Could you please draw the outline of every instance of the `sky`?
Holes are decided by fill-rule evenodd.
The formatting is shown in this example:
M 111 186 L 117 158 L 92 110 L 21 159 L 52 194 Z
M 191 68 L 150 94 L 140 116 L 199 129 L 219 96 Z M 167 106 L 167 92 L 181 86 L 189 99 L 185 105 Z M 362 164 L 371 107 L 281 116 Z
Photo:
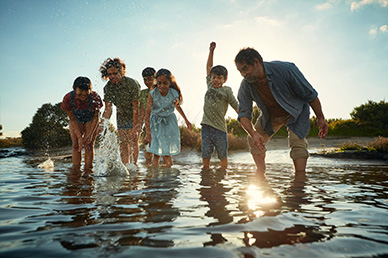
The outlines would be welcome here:
M 182 90 L 184 101 L 182 108 L 191 122 L 200 127 L 206 83 L 206 64 L 210 42 L 214 41 L 217 45 L 214 56 L 214 65 L 224 65 L 230 74 L 225 85 L 231 86 L 236 97 L 242 78 L 234 65 L 234 59 L 239 50 L 245 47 L 252 47 L 259 51 L 265 61 L 279 60 L 294 62 L 317 91 L 326 118 L 349 119 L 354 108 L 371 100 L 377 102 L 387 99 L 388 87 L 388 0 L 174 0 L 150 0 L 146 1 L 112 0 L 91 0 L 87 1 L 73 0 L 0 0 L 0 123 L 3 127 L 4 136 L 15 137 L 30 124 L 35 113 L 45 103 L 55 104 L 62 101 L 64 95 L 72 90 L 73 81 L 79 76 L 86 76 L 91 79 L 94 90 L 103 97 L 103 88 L 106 82 L 101 79 L 99 68 L 102 62 L 109 57 L 119 57 L 127 64 L 127 76 L 136 79 L 145 88 L 141 75 L 142 70 L 149 65 L 157 69 L 167 68 L 174 74 Z M 237 118 L 234 110 L 230 107 L 227 116 Z M 113 115 L 111 121 L 117 124 Z

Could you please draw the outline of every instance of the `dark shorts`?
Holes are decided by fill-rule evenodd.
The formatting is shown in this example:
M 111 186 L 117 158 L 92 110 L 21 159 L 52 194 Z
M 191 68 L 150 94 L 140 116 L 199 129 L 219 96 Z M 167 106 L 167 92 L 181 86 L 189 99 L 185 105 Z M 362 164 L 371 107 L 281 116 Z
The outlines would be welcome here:
M 128 120 L 121 123 L 120 123 L 118 119 L 117 120 L 117 129 L 133 129 L 133 125 L 132 121 Z
M 201 133 L 202 141 L 202 158 L 209 159 L 210 159 L 213 152 L 214 152 L 214 148 L 216 149 L 218 157 L 221 160 L 227 158 L 228 143 L 227 138 L 227 133 L 224 132 L 213 127 L 206 125 L 202 125 Z

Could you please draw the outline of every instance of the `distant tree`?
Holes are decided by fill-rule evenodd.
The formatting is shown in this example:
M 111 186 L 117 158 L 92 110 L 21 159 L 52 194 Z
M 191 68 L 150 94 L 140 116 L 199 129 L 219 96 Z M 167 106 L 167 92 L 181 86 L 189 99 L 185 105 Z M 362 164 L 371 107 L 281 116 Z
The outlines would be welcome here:
M 71 144 L 71 140 L 68 128 L 69 119 L 65 111 L 60 108 L 61 103 L 58 103 L 52 106 L 49 102 L 48 104 L 43 104 L 37 111 L 33 117 L 32 121 L 27 128 L 26 128 L 21 132 L 22 136 L 22 141 L 23 145 L 27 148 L 36 149 L 40 149 L 54 147 L 58 147 L 67 146 Z
M 369 100 L 367 103 L 355 108 L 350 114 L 352 118 L 360 128 L 362 130 L 376 136 L 379 135 L 388 136 L 388 102 L 382 101 L 376 102 Z

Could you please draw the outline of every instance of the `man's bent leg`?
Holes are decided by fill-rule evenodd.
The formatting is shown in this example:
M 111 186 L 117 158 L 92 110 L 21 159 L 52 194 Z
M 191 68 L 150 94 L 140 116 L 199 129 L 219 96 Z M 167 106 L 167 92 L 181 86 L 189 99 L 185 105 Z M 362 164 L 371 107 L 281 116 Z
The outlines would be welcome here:
M 265 174 L 266 167 L 265 160 L 266 152 L 259 154 L 252 154 L 252 156 L 256 165 L 257 169 L 257 172 L 260 174 Z
M 288 128 L 288 135 L 289 145 L 291 149 L 290 153 L 290 157 L 293 159 L 294 167 L 295 172 L 305 172 L 307 163 L 307 160 L 309 156 L 308 149 L 308 142 L 306 138 L 300 138 L 293 132 Z
M 298 158 L 293 160 L 295 173 L 305 173 L 307 162 L 307 158 Z

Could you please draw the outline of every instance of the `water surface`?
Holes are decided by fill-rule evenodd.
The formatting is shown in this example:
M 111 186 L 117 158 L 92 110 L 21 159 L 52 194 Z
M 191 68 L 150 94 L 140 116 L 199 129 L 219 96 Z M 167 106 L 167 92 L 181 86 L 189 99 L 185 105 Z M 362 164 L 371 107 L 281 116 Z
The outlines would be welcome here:
M 388 165 L 377 161 L 342 160 L 313 157 L 309 159 L 307 176 L 294 176 L 287 149 L 268 151 L 268 171 L 265 178 L 257 175 L 251 156 L 245 152 L 230 153 L 229 169 L 225 171 L 215 169 L 201 170 L 201 154 L 187 149 L 174 158 L 174 168 L 154 169 L 144 167 L 142 152 L 138 171 L 126 177 L 100 177 L 89 171 L 73 170 L 69 161 L 56 161 L 53 169 L 44 169 L 36 167 L 46 159 L 29 156 L 8 157 L 0 159 L 0 257 L 201 257 L 383 257 L 388 255 Z

